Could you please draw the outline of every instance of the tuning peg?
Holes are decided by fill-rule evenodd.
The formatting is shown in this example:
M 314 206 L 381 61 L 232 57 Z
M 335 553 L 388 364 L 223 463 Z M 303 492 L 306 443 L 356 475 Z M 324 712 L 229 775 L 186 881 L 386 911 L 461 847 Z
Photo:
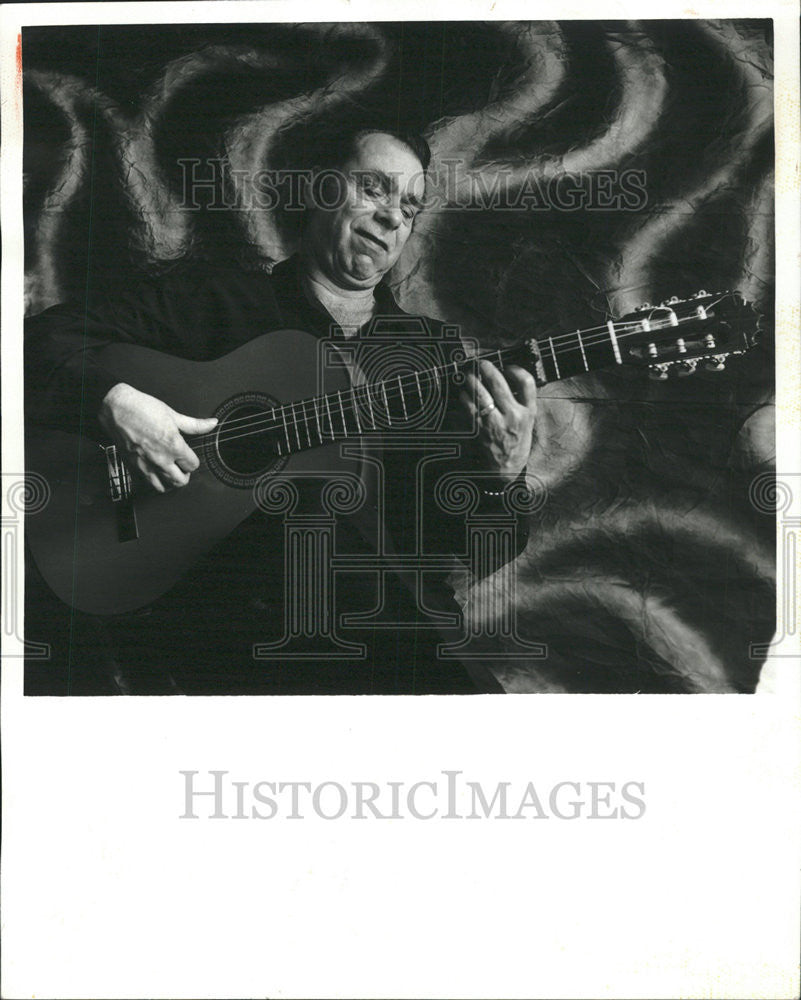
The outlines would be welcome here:
M 685 377 L 691 375 L 696 371 L 697 362 L 695 359 L 681 362 L 676 365 L 676 372 L 679 377 Z
M 649 378 L 658 381 L 668 380 L 668 364 L 660 364 L 658 365 L 653 365 L 649 366 Z
M 725 369 L 725 356 L 715 356 L 704 361 L 703 368 L 708 371 L 721 371 Z

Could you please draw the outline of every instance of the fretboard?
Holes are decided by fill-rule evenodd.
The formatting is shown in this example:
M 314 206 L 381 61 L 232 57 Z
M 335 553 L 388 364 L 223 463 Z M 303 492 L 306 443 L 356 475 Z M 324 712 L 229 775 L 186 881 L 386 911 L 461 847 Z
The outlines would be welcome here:
M 409 371 L 376 382 L 351 385 L 348 389 L 299 400 L 278 407 L 266 414 L 279 454 L 286 455 L 334 441 L 418 427 L 424 409 L 442 396 L 448 382 L 464 371 L 475 371 L 478 361 L 486 359 L 503 371 L 507 364 L 521 364 L 536 375 L 540 384 L 561 380 L 623 363 L 617 338 L 627 335 L 610 321 L 605 326 L 527 341 L 513 347 L 499 349 L 433 367 Z

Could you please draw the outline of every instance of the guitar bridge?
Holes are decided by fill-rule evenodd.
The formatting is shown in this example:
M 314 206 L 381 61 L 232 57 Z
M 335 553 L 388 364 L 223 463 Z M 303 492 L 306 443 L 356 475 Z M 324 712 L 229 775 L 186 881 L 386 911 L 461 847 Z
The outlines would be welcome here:
M 126 466 L 119 458 L 116 445 L 112 445 L 104 448 L 109 480 L 109 496 L 114 503 L 129 499 L 131 494 L 131 478 Z
M 107 467 L 110 499 L 116 504 L 118 538 L 120 542 L 135 540 L 139 537 L 136 515 L 133 503 L 131 477 L 126 465 L 119 457 L 116 446 L 112 445 L 104 448 Z

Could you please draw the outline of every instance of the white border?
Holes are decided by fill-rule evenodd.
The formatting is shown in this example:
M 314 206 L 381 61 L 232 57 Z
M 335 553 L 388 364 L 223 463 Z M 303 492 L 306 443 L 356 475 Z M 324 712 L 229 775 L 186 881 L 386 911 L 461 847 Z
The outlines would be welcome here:
M 76 997 L 396 996 L 789 997 L 797 992 L 799 790 L 797 681 L 801 658 L 776 661 L 768 697 L 616 697 L 568 696 L 450 699 L 23 699 L 18 643 L 4 633 L 2 690 L 4 839 L 2 864 L 3 996 Z M 180 823 L 180 768 L 223 768 L 245 780 L 422 780 L 450 767 L 489 783 L 646 779 L 648 818 L 634 824 L 371 823 Z M 297 3 L 268 2 L 5 5 L 0 12 L 2 28 L 3 364 L 3 469 L 20 470 L 22 266 L 20 101 L 15 86 L 15 39 L 21 24 L 297 21 Z M 797 3 L 705 3 L 688 10 L 675 3 L 648 3 L 647 17 L 771 17 L 775 18 L 777 165 L 778 469 L 801 473 L 799 357 L 799 24 Z M 335 0 L 303 7 L 305 20 L 406 20 L 600 17 L 594 3 L 463 2 L 458 9 L 439 0 L 401 4 Z M 620 20 L 642 14 L 643 4 L 608 3 L 603 17 Z

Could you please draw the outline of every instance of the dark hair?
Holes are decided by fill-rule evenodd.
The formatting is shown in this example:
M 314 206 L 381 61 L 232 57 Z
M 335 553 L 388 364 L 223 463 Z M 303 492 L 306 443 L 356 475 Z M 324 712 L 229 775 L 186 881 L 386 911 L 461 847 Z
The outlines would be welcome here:
M 377 128 L 365 128 L 348 137 L 345 154 L 338 166 L 343 166 L 347 159 L 355 153 L 358 142 L 364 137 L 375 134 L 382 134 L 390 136 L 408 147 L 421 163 L 424 173 L 428 169 L 431 159 L 431 149 L 426 139 L 421 135 L 413 133 L 403 133 L 398 131 L 375 127 Z
M 342 169 L 350 158 L 356 153 L 357 146 L 361 139 L 373 134 L 388 135 L 409 148 L 420 162 L 425 173 L 431 161 L 431 151 L 427 140 L 421 135 L 383 127 L 379 125 L 366 127 L 362 125 L 343 129 L 331 127 L 318 136 L 307 153 L 309 164 L 313 169 Z

